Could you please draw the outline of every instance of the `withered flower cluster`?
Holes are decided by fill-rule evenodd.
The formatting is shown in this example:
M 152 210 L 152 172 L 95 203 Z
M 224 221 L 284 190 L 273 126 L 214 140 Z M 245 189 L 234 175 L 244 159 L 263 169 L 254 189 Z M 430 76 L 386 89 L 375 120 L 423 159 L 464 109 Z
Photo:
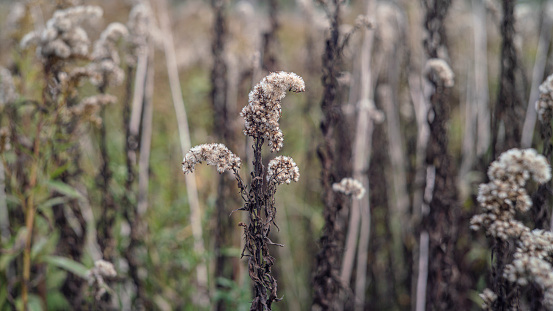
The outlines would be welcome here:
M 268 245 L 282 245 L 274 243 L 269 239 L 269 234 L 275 219 L 276 209 L 274 196 L 278 185 L 299 180 L 299 169 L 292 158 L 285 156 L 278 156 L 269 162 L 266 170 L 263 165 L 261 150 L 265 140 L 268 140 L 272 152 L 281 150 L 283 143 L 283 136 L 278 124 L 281 114 L 281 102 L 287 91 L 300 92 L 305 91 L 305 84 L 302 78 L 293 73 L 277 72 L 267 76 L 250 92 L 248 105 L 243 108 L 240 114 L 245 120 L 244 134 L 254 138 L 254 167 L 251 184 L 245 185 L 239 173 L 241 159 L 221 144 L 207 144 L 196 146 L 185 155 L 182 164 L 184 174 L 193 172 L 195 165 L 204 161 L 209 165 L 216 165 L 220 174 L 227 170 L 231 170 L 237 179 L 244 206 L 238 209 L 247 212 L 250 220 L 248 225 L 240 223 L 244 229 L 246 242 L 241 255 L 248 257 L 249 276 L 253 282 L 254 294 L 250 310 L 271 310 L 272 303 L 280 300 L 277 296 L 277 281 L 271 274 L 271 268 L 276 260 L 270 255 Z
M 526 213 L 532 206 L 532 201 L 524 187 L 531 178 L 538 183 L 548 182 L 551 178 L 551 169 L 545 157 L 539 154 L 533 149 L 511 149 L 500 155 L 499 159 L 491 164 L 488 171 L 489 183 L 480 185 L 478 199 L 479 204 L 484 212 L 471 218 L 471 229 L 476 230 L 484 228 L 486 234 L 504 241 L 515 241 L 517 246 L 513 261 L 505 266 L 502 274 L 505 279 L 522 287 L 532 282 L 541 288 L 544 293 L 543 303 L 546 308 L 553 311 L 553 237 L 553 233 L 541 230 L 531 230 L 520 221 L 515 219 L 516 212 Z M 493 291 L 487 289 L 480 295 L 484 302 L 482 307 L 486 310 L 492 310 L 497 296 Z

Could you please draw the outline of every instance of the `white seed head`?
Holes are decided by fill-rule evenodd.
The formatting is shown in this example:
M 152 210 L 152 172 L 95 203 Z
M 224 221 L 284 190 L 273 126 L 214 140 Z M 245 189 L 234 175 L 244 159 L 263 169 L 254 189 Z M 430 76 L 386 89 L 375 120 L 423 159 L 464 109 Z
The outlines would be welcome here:
M 454 74 L 450 66 L 444 59 L 434 58 L 427 61 L 425 66 L 425 70 L 427 77 L 433 81 L 443 83 L 444 86 L 449 87 L 453 87 L 454 83 Z
M 294 73 L 280 72 L 274 72 L 262 79 L 262 81 L 253 88 L 249 95 L 249 103 L 242 110 L 240 114 L 245 120 L 245 127 L 244 134 L 253 137 L 265 137 L 271 147 L 271 152 L 278 151 L 283 147 L 283 134 L 279 127 L 279 121 L 281 114 L 281 101 L 285 96 L 287 91 L 297 92 L 301 92 L 305 91 L 305 84 L 302 78 Z
M 274 181 L 278 185 L 285 183 L 288 184 L 292 181 L 298 182 L 300 175 L 299 170 L 296 164 L 291 157 L 283 156 L 278 156 L 270 161 L 268 165 L 267 178 L 268 181 Z
M 358 199 L 361 199 L 364 195 L 366 191 L 362 184 L 362 183 L 355 179 L 351 178 L 344 178 L 339 182 L 341 183 L 334 183 L 332 186 L 333 191 L 338 192 L 344 193 L 345 195 L 349 195 L 353 196 Z
M 205 161 L 208 165 L 212 165 L 217 166 L 217 170 L 220 174 L 227 170 L 239 169 L 241 165 L 241 159 L 233 153 L 223 144 L 204 144 L 193 147 L 185 156 L 182 163 L 182 169 L 185 174 L 193 172 L 196 164 L 201 163 Z

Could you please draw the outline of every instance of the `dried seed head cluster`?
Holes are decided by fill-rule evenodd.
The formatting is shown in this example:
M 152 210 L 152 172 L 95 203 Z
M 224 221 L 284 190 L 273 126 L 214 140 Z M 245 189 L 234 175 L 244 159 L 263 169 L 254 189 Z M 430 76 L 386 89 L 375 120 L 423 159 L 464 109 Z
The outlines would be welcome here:
M 545 183 L 551 179 L 551 170 L 544 156 L 540 155 L 533 149 L 520 150 L 515 148 L 501 154 L 498 160 L 492 163 L 488 171 L 489 183 L 480 185 L 478 199 L 480 206 L 485 210 L 482 214 L 474 216 L 471 220 L 471 229 L 476 230 L 484 227 L 488 235 L 504 240 L 516 239 L 517 246 L 513 261 L 505 266 L 503 277 L 511 282 L 525 287 L 530 281 L 539 286 L 544 292 L 543 304 L 548 310 L 553 310 L 553 268 L 551 264 L 553 260 L 553 233 L 538 229 L 532 231 L 521 222 L 514 219 L 516 211 L 525 212 L 532 206 L 532 202 L 524 187 L 529 179 L 533 178 L 537 183 Z M 489 310 L 497 296 L 488 290 L 481 295 L 484 301 L 483 309 Z
M 517 244 L 517 249 L 515 253 L 513 262 L 505 266 L 502 276 L 511 282 L 525 287 L 529 282 L 532 282 L 540 287 L 544 293 L 543 304 L 549 310 L 553 310 L 553 267 L 551 263 L 553 260 L 553 233 L 541 230 L 533 230 L 523 234 Z
M 108 262 L 104 260 L 97 260 L 94 267 L 89 270 L 87 274 L 87 279 L 90 286 L 94 286 L 96 290 L 96 294 L 95 297 L 98 301 L 106 291 L 107 286 L 104 280 L 105 277 L 109 278 L 110 277 L 116 277 L 117 273 L 112 263 Z
M 471 229 L 478 230 L 483 226 L 488 235 L 505 240 L 509 238 L 518 238 L 529 230 L 525 225 L 514 219 L 516 210 L 526 212 L 532 207 L 532 201 L 524 187 L 531 177 L 540 184 L 551 180 L 550 167 L 545 158 L 533 149 L 511 149 L 500 155 L 499 159 L 492 163 L 488 171 L 489 183 L 480 185 L 477 199 L 484 212 L 471 218 Z
M 128 35 L 128 30 L 123 24 L 115 22 L 117 23 L 111 23 L 102 33 L 99 39 L 95 42 L 93 51 L 91 56 L 94 61 L 88 66 L 90 70 L 98 73 L 98 79 L 91 79 L 92 83 L 98 86 L 107 85 L 119 85 L 123 80 L 124 76 L 124 72 L 119 66 L 120 60 L 117 48 L 117 42 L 119 39 Z
M 0 108 L 7 104 L 13 103 L 18 97 L 16 91 L 13 79 L 11 74 L 9 70 L 3 67 L 0 67 Z
M 351 195 L 357 198 L 357 199 L 361 199 L 364 195 L 366 191 L 362 184 L 362 183 L 355 179 L 351 178 L 344 178 L 339 182 L 341 183 L 334 183 L 332 186 L 333 191 L 338 192 L 344 193 L 346 195 Z
M 454 83 L 454 74 L 450 66 L 444 59 L 435 58 L 427 60 L 424 71 L 425 71 L 427 77 L 432 81 L 443 84 L 446 87 L 453 87 Z
M 483 303 L 481 306 L 484 311 L 492 311 L 493 309 L 493 303 L 497 300 L 497 296 L 491 289 L 487 288 L 480 294 L 479 295 L 481 299 L 482 297 Z
M 32 44 L 38 44 L 37 54 L 43 58 L 56 57 L 65 59 L 70 57 L 81 56 L 86 56 L 88 52 L 90 41 L 85 30 L 79 26 L 84 20 L 93 20 L 102 16 L 103 12 L 101 8 L 96 6 L 78 6 L 56 11 L 53 16 L 47 23 L 45 29 L 39 32 L 35 31 L 25 35 L 21 41 L 21 47 L 26 48 Z
M 129 19 L 127 23 L 128 32 L 129 32 L 128 40 L 131 46 L 130 52 L 126 54 L 127 63 L 131 64 L 136 64 L 137 60 L 137 56 L 144 52 L 148 45 L 149 39 L 159 37 L 152 34 L 158 32 L 154 22 L 154 15 L 150 6 L 145 2 L 139 2 L 134 5 L 129 15 Z
M 267 178 L 268 181 L 273 181 L 278 185 L 285 183 L 288 184 L 292 181 L 298 182 L 300 175 L 299 170 L 296 164 L 291 157 L 283 156 L 278 156 L 270 161 L 268 165 Z
M 549 123 L 552 117 L 553 103 L 553 74 L 548 76 L 544 82 L 539 86 L 540 96 L 538 100 L 536 101 L 535 106 L 540 121 L 545 123 Z
M 294 73 L 280 72 L 274 72 L 267 76 L 258 84 L 254 88 L 249 95 L 249 103 L 242 110 L 240 114 L 245 120 L 245 127 L 244 134 L 255 138 L 262 137 L 267 139 L 271 148 L 271 152 L 279 151 L 283 145 L 283 135 L 279 127 L 279 121 L 281 114 L 281 100 L 286 96 L 286 91 L 301 92 L 305 91 L 305 84 L 302 78 Z
M 204 144 L 193 147 L 185 156 L 182 163 L 182 169 L 185 174 L 193 172 L 196 164 L 201 163 L 204 161 L 209 165 L 213 165 L 217 166 L 217 170 L 220 174 L 227 170 L 239 169 L 241 165 L 241 159 L 229 150 L 225 145 L 213 143 L 215 144 Z
M 102 106 L 115 103 L 117 102 L 117 97 L 107 94 L 100 94 L 94 96 L 88 97 L 84 99 L 77 105 L 70 108 L 69 111 L 72 116 L 80 118 L 91 122 L 97 126 L 100 126 L 102 122 L 102 119 L 96 115 Z

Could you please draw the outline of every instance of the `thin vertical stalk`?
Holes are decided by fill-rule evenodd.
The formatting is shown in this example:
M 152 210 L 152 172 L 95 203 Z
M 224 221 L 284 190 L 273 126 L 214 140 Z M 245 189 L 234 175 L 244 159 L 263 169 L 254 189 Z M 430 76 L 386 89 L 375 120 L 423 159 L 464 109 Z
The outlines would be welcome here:
M 31 268 L 31 253 L 32 239 L 34 224 L 35 212 L 36 212 L 34 204 L 34 188 L 37 184 L 40 146 L 40 133 L 42 128 L 44 115 L 41 112 L 39 119 L 33 145 L 33 161 L 30 170 L 28 190 L 29 194 L 24 202 L 25 218 L 25 223 L 27 231 L 25 242 L 23 265 L 23 272 L 22 291 L 21 295 L 23 304 L 23 310 L 28 310 L 28 300 L 29 284 Z
M 159 20 L 161 29 L 164 34 L 163 39 L 167 70 L 173 103 L 177 120 L 181 150 L 183 155 L 190 149 L 191 145 L 190 135 L 186 112 L 179 80 L 177 63 L 175 53 L 172 31 L 170 25 L 170 17 L 168 13 L 166 0 L 162 0 L 158 2 L 158 8 Z M 200 205 L 198 197 L 196 181 L 194 175 L 186 174 L 185 179 L 187 187 L 187 192 L 191 215 L 190 219 L 194 241 L 194 251 L 198 254 L 205 254 L 205 248 L 204 244 L 201 223 L 202 225 Z M 208 287 L 208 271 L 205 262 L 201 260 L 196 269 L 196 276 L 199 287 L 206 291 Z M 207 299 L 200 299 L 200 301 L 207 301 Z
M 543 2 L 541 7 L 542 17 L 541 15 L 542 21 L 540 27 L 540 31 L 535 61 L 533 69 L 531 86 L 526 115 L 522 131 L 521 146 L 523 148 L 529 148 L 531 145 L 537 116 L 534 103 L 539 99 L 539 86 L 542 82 L 545 70 L 545 66 L 547 59 L 547 55 L 551 40 L 551 29 L 553 25 L 553 18 L 550 17 L 548 13 L 551 5 L 550 2 Z
M 365 30 L 360 56 L 360 74 L 359 101 L 357 105 L 358 112 L 355 139 L 353 145 L 353 178 L 360 181 L 367 191 L 369 188 L 368 171 L 371 148 L 373 125 L 371 118 L 371 110 L 375 109 L 373 101 L 373 78 L 371 66 L 372 52 L 374 37 L 374 30 Z M 365 297 L 367 262 L 367 257 L 370 229 L 370 213 L 369 200 L 368 196 L 360 200 L 353 200 L 351 208 L 349 228 L 346 241 L 346 252 L 342 262 L 341 276 L 342 285 L 347 286 L 350 282 L 359 228 L 361 226 L 357 256 L 357 274 L 355 288 L 355 310 L 363 309 Z M 366 0 L 367 16 L 374 17 L 376 3 L 372 0 Z

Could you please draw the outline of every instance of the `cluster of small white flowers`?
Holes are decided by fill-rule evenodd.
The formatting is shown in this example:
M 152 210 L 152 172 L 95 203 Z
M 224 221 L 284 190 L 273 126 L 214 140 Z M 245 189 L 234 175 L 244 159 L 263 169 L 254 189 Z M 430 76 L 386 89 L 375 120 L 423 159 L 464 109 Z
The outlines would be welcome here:
M 479 295 L 483 302 L 481 306 L 483 310 L 487 311 L 491 311 L 493 310 L 492 305 L 493 307 L 493 304 L 497 298 L 497 296 L 491 289 L 487 288 L 480 294 Z
M 96 295 L 95 297 L 98 301 L 102 297 L 106 290 L 107 285 L 105 284 L 104 277 L 116 277 L 117 273 L 112 263 L 104 260 L 97 260 L 94 267 L 89 270 L 87 274 L 87 279 L 90 286 L 95 286 L 96 290 Z
M 440 81 L 444 86 L 449 87 L 453 87 L 454 83 L 454 74 L 450 66 L 444 59 L 434 58 L 427 60 L 425 67 L 425 72 L 428 78 L 434 81 Z
M 538 114 L 539 120 L 544 123 L 548 123 L 551 121 L 553 108 L 553 74 L 548 76 L 544 82 L 539 86 L 540 95 L 539 99 L 535 102 L 535 108 Z
M 344 178 L 339 182 L 341 183 L 334 183 L 332 186 L 333 191 L 338 192 L 344 193 L 346 195 L 351 195 L 357 198 L 357 199 L 361 199 L 364 195 L 366 191 L 362 184 L 362 183 L 355 179 L 351 178 Z
M 518 238 L 530 229 L 514 219 L 515 211 L 526 212 L 532 207 L 532 201 L 524 187 L 531 177 L 539 183 L 545 183 L 551 179 L 551 170 L 545 158 L 533 149 L 511 149 L 501 154 L 499 158 L 491 164 L 488 170 L 489 183 L 480 185 L 477 199 L 484 212 L 471 218 L 471 229 L 478 230 L 484 226 L 487 234 L 501 239 Z
M 12 76 L 9 70 L 5 68 L 0 66 L 0 107 L 4 106 L 4 105 L 12 103 L 17 99 L 17 94 Z
M 229 150 L 225 145 L 216 143 L 212 144 L 204 144 L 193 147 L 185 156 L 182 163 L 182 169 L 185 174 L 193 172 L 196 164 L 201 163 L 204 161 L 209 165 L 213 165 L 217 166 L 217 170 L 220 174 L 229 169 L 238 169 L 241 165 L 241 159 Z
M 509 281 L 525 287 L 530 281 L 536 284 L 544 291 L 543 303 L 549 310 L 553 310 L 553 268 L 551 264 L 553 260 L 553 233 L 538 229 L 532 231 L 521 222 L 514 219 L 516 211 L 525 212 L 531 208 L 532 202 L 524 187 L 529 179 L 533 178 L 537 183 L 545 183 L 551 179 L 551 169 L 545 158 L 532 149 L 511 149 L 500 155 L 499 159 L 491 164 L 488 171 L 489 183 L 480 185 L 478 199 L 479 204 L 485 212 L 475 216 L 471 219 L 471 229 L 476 230 L 484 227 L 487 234 L 503 240 L 516 239 L 517 243 L 517 248 L 512 262 L 504 267 L 503 277 Z M 484 300 L 488 311 L 490 304 L 486 298 L 481 296 Z
M 96 6 L 78 6 L 56 11 L 51 19 L 47 23 L 45 29 L 40 32 L 34 31 L 24 36 L 20 43 L 23 48 L 27 48 L 30 44 L 38 44 L 37 54 L 43 58 L 56 57 L 65 59 L 74 56 L 87 56 L 90 42 L 87 34 L 85 30 L 79 26 L 84 20 L 93 20 L 102 16 L 103 12 L 101 8 Z
M 286 96 L 286 91 L 301 92 L 305 91 L 305 84 L 302 78 L 294 73 L 280 72 L 274 72 L 262 79 L 262 81 L 253 88 L 249 95 L 249 103 L 242 110 L 240 114 L 245 120 L 245 127 L 244 134 L 253 137 L 263 137 L 267 139 L 271 148 L 271 152 L 279 151 L 283 145 L 283 134 L 279 127 L 279 121 L 281 114 L 281 100 Z
M 511 264 L 506 265 L 503 275 L 506 279 L 521 286 L 525 286 L 530 282 L 537 284 L 544 292 L 543 305 L 549 310 L 553 310 L 553 267 L 547 260 L 532 255 L 519 248 L 514 255 L 515 258 Z M 550 256 L 548 260 L 552 259 Z
M 274 181 L 278 185 L 285 183 L 289 184 L 293 181 L 298 182 L 300 175 L 299 170 L 296 164 L 291 157 L 283 156 L 278 156 L 270 161 L 268 165 L 267 178 L 268 181 Z
M 112 84 L 110 85 L 119 85 L 123 80 L 124 76 L 124 72 L 119 66 L 120 60 L 116 44 L 119 39 L 128 35 L 128 30 L 123 24 L 115 22 L 117 23 L 111 23 L 102 33 L 99 39 L 95 42 L 93 51 L 91 56 L 94 61 L 88 66 L 91 70 L 99 73 L 98 79 L 92 79 L 91 82 L 96 86 Z
M 74 117 L 79 117 L 85 120 L 89 121 L 97 126 L 101 125 L 102 119 L 95 114 L 99 111 L 100 107 L 110 104 L 116 103 L 117 99 L 115 96 L 107 94 L 98 94 L 84 99 L 77 105 L 70 108 L 69 111 Z

